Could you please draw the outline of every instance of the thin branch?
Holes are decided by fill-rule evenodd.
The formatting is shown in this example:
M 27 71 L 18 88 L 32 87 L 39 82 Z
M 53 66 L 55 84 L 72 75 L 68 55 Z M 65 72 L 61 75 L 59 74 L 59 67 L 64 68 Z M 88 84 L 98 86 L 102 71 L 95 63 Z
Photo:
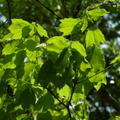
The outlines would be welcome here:
M 50 94 L 51 93 L 54 97 L 55 98 L 61 103 L 59 104 L 61 104 L 66 107 L 67 107 L 66 104 L 63 103 L 53 92 L 53 91 L 46 87 L 46 88 Z
M 0 47 L 3 49 L 4 48 L 1 42 L 0 43 Z
M 73 18 L 76 18 L 81 8 L 82 0 L 79 0 L 79 2 L 76 7 L 75 11 L 73 13 Z
M 74 85 L 73 85 L 71 94 L 70 99 L 68 102 L 67 107 L 68 112 L 71 119 L 71 113 L 69 107 L 71 103 L 72 98 L 75 90 L 75 88 L 78 82 L 78 78 L 76 76 L 74 80 Z
M 61 0 L 62 5 L 63 9 L 64 17 L 68 18 L 68 14 L 65 3 L 65 0 Z
M 116 109 L 117 112 L 120 116 L 120 103 L 114 98 L 112 96 L 105 87 L 106 86 L 102 86 L 99 91 L 100 93 L 101 98 L 103 98 L 108 104 L 109 102 L 109 106 L 110 105 L 115 109 Z
M 61 17 L 57 15 L 54 11 L 49 8 L 41 2 L 39 0 L 35 0 L 44 7 L 53 14 L 59 18 L 57 19 L 61 19 Z
M 0 27 L 1 28 L 5 25 L 8 20 L 6 18 L 6 21 L 1 24 Z
M 70 105 L 74 91 L 75 91 L 76 84 L 78 84 L 78 78 L 76 76 L 74 80 L 74 85 L 73 85 L 71 94 L 70 99 L 68 103 L 68 105 Z
M 54 97 L 55 98 L 60 102 L 58 103 L 62 104 L 67 110 L 70 118 L 71 118 L 71 113 L 69 108 L 69 104 L 67 105 L 62 102 L 53 92 L 54 91 L 52 91 L 48 88 L 46 88 L 50 94 L 51 93 Z M 72 96 L 72 95 L 71 94 L 71 96 Z
M 12 20 L 11 11 L 11 0 L 6 0 L 8 7 L 8 12 L 9 18 L 8 16 L 9 24 L 10 26 L 12 23 L 11 18 Z
M 93 5 L 95 6 L 90 6 L 86 9 L 89 10 L 94 9 L 100 7 L 102 5 L 109 4 L 114 5 L 118 5 L 116 3 L 110 2 L 107 0 L 104 1 L 104 2 Z
M 81 81 L 78 83 L 81 83 L 88 80 L 89 79 L 96 76 L 97 75 L 103 72 L 105 72 L 105 70 L 109 69 L 112 65 L 109 66 L 105 68 L 105 69 L 100 71 L 89 77 L 87 78 L 86 76 L 87 79 Z

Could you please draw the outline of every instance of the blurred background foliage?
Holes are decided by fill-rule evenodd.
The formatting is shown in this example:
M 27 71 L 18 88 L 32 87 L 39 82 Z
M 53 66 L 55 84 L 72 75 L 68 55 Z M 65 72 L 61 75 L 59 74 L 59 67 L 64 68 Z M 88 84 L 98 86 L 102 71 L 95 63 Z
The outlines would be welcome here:
M 48 32 L 50 38 L 51 37 L 56 35 L 60 35 L 62 34 L 58 32 L 57 28 L 60 22 L 59 20 L 64 18 L 67 17 L 71 17 L 78 18 L 82 16 L 84 10 L 86 10 L 88 6 L 94 6 L 100 3 L 106 1 L 104 0 L 65 0 L 64 2 L 67 9 L 65 14 L 64 9 L 64 7 L 61 2 L 63 0 L 40 0 L 41 4 L 36 0 L 0 0 L 0 40 L 3 36 L 4 35 L 8 33 L 7 27 L 11 24 L 10 17 L 13 18 L 20 18 L 28 21 L 29 22 L 36 22 L 43 26 Z M 105 36 L 106 40 L 106 44 L 105 45 L 101 45 L 101 49 L 102 49 L 105 55 L 106 63 L 106 69 L 109 65 L 110 67 L 110 63 L 116 56 L 120 55 L 120 0 L 115 0 L 115 1 L 104 4 L 99 7 L 102 8 L 106 9 L 109 13 L 103 17 L 98 21 L 90 24 L 94 24 L 94 25 L 99 27 Z M 114 116 L 114 115 L 117 111 L 112 108 L 101 96 L 99 92 L 100 91 L 96 92 L 93 88 L 89 94 L 88 99 L 89 100 L 91 105 L 90 116 L 90 120 L 105 120 L 109 119 L 111 115 Z M 110 68 L 106 70 L 107 83 L 106 87 L 113 97 L 119 102 L 120 102 L 120 70 L 119 65 L 119 61 L 117 64 L 113 64 Z M 73 40 L 80 40 L 80 42 L 84 42 L 84 35 L 77 33 L 77 35 L 73 36 L 72 37 Z M 78 7 L 80 1 L 82 1 L 80 12 L 77 14 L 75 10 L 76 7 Z M 3 46 L 4 48 L 4 45 L 3 44 L 0 48 L 0 52 Z M 46 9 L 45 6 L 50 9 L 50 10 Z M 55 14 L 49 11 L 52 10 Z M 43 40 L 44 42 L 44 37 Z

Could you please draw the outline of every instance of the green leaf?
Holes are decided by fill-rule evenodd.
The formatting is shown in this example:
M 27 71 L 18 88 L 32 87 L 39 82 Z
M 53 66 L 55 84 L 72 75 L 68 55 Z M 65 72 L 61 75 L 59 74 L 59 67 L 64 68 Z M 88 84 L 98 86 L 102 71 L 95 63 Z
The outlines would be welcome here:
M 84 32 L 88 26 L 88 21 L 86 17 L 83 17 L 81 20 L 83 24 L 82 25 L 81 31 Z
M 114 58 L 114 60 L 109 64 L 113 64 L 117 62 L 118 60 L 120 63 L 120 55 L 118 55 L 118 56 Z
M 35 104 L 35 108 L 36 110 L 40 110 L 41 107 L 42 109 L 42 107 L 46 109 L 52 109 L 53 111 L 54 105 L 54 100 L 52 95 L 48 92 L 46 94 L 40 97 L 36 105 Z M 48 100 L 49 100 L 49 101 L 48 102 Z
M 83 60 L 81 64 L 80 65 L 80 70 L 84 72 L 88 69 L 92 67 L 91 66 L 90 63 L 84 60 L 84 62 Z
M 68 111 L 66 109 L 62 109 L 58 111 L 55 111 L 54 109 L 52 116 L 53 116 L 53 120 L 69 120 L 69 118 Z
M 34 40 L 30 39 L 28 39 L 26 43 L 26 48 L 30 51 L 34 51 L 37 44 Z
M 110 2 L 114 2 L 116 0 L 109 0 Z
M 8 68 L 13 69 L 17 66 L 14 64 L 15 56 L 15 54 L 13 53 L 14 54 L 6 55 L 2 61 L 3 64 L 3 68 Z
M 86 42 L 86 47 L 88 47 L 92 45 L 93 44 L 100 45 L 100 43 L 105 43 L 105 39 L 104 36 L 100 30 L 100 29 L 94 27 L 90 27 L 87 32 L 86 39 L 85 38 Z
M 96 9 L 88 11 L 88 15 L 94 20 L 96 20 L 101 16 L 103 16 L 108 13 L 105 9 Z
M 70 64 L 69 67 L 66 68 L 64 73 L 63 73 L 60 81 L 58 82 L 63 85 L 66 83 L 69 83 L 72 79 L 75 74 L 75 72 L 74 72 L 72 64 Z
M 105 65 L 105 62 L 103 54 L 101 50 L 98 46 L 95 45 L 91 48 L 90 53 L 91 51 L 89 58 L 90 63 L 93 68 L 95 72 L 97 72 L 104 69 Z
M 60 98 L 62 99 L 63 97 L 65 100 L 69 100 L 71 94 L 71 90 L 69 86 L 68 85 L 64 85 L 64 87 L 59 90 L 60 89 L 57 89 L 57 93 L 58 93 Z
M 22 65 L 26 56 L 26 54 L 25 50 L 20 50 L 22 51 L 17 52 L 15 57 L 16 57 L 15 61 L 14 62 L 16 65 L 17 66 L 21 65 L 21 63 Z
M 23 38 L 28 37 L 29 34 L 31 30 L 30 26 L 25 26 L 22 30 L 22 36 Z
M 55 64 L 55 69 L 57 69 L 60 73 L 65 71 L 65 67 L 68 67 L 70 61 L 69 60 L 69 56 L 70 58 L 71 54 L 70 50 L 66 48 L 66 49 L 63 50 L 60 55 Z
M 34 31 L 30 31 L 33 29 L 33 26 L 28 22 L 24 20 L 20 19 L 12 19 L 12 23 L 10 27 L 9 28 L 10 32 L 13 34 L 12 38 L 15 39 L 21 39 L 22 37 L 26 37 L 32 32 Z
M 12 38 L 13 34 L 11 33 L 9 33 L 2 38 L 4 40 L 12 40 Z
M 86 56 L 86 52 L 84 46 L 78 41 L 74 41 L 71 43 L 71 47 L 73 51 L 77 51 L 78 52 L 84 57 Z
M 41 113 L 38 114 L 37 119 L 38 120 L 53 120 L 52 117 L 51 113 L 48 111 L 47 112 Z
M 50 60 L 49 60 L 45 62 L 42 66 L 38 74 L 38 78 L 37 82 L 40 83 L 45 87 L 51 82 L 55 79 L 56 75 L 56 71 L 55 71 L 53 62 Z
M 105 9 L 96 9 L 88 11 L 88 14 L 94 16 L 102 16 L 108 13 Z
M 103 71 L 98 73 L 95 73 L 93 69 L 89 72 L 88 77 L 91 83 L 93 83 L 93 84 L 97 91 L 98 90 L 99 90 L 102 84 L 106 84 L 106 76 L 104 72 Z
M 83 99 L 84 100 L 87 96 L 89 92 L 93 87 L 92 83 L 90 83 L 90 81 L 86 80 L 86 79 L 82 80 L 83 81 L 76 85 L 75 90 L 72 99 L 74 101 L 74 103 L 77 103 L 80 99 Z M 84 81 L 85 80 L 85 81 Z
M 50 43 L 48 44 L 56 42 L 54 43 L 58 42 L 56 41 L 68 42 L 68 39 L 64 38 L 66 37 L 60 36 L 56 36 L 49 38 L 46 43 Z
M 35 94 L 34 91 L 33 91 L 29 89 L 25 89 L 21 94 L 19 97 L 18 101 L 19 105 L 20 103 L 24 109 L 26 109 L 30 107 L 30 105 L 34 105 L 36 100 L 35 98 Z
M 24 72 L 23 79 L 26 80 L 29 76 L 29 75 L 33 70 L 35 66 L 35 64 L 31 62 L 26 62 L 24 66 Z
M 18 45 L 18 41 L 10 41 L 10 43 L 6 44 L 2 51 L 3 56 L 4 55 L 8 55 L 14 53 L 15 50 L 17 45 Z
M 23 77 L 24 73 L 24 63 L 21 64 L 15 68 L 17 77 L 17 79 L 21 79 Z
M 0 81 L 2 79 L 2 75 L 3 76 L 5 71 L 3 70 L 5 69 L 0 68 Z
M 57 36 L 51 38 L 47 41 L 48 45 L 47 44 L 44 48 L 48 50 L 48 51 L 52 51 L 58 53 L 62 52 L 63 49 L 68 47 L 71 46 L 67 43 L 67 39 L 64 39 L 66 38 L 59 36 L 61 37 Z
M 48 38 L 48 34 L 47 34 L 46 30 L 44 30 L 38 23 L 37 26 L 37 31 L 42 38 L 43 36 Z
M 80 19 L 68 18 L 67 18 L 60 20 L 61 23 L 59 29 L 60 32 L 63 32 L 63 36 L 76 33 L 80 31 L 81 29 L 81 24 L 82 26 L 81 21 Z
M 32 51 L 26 50 L 26 54 L 28 59 L 32 62 L 36 62 L 37 58 L 37 51 Z

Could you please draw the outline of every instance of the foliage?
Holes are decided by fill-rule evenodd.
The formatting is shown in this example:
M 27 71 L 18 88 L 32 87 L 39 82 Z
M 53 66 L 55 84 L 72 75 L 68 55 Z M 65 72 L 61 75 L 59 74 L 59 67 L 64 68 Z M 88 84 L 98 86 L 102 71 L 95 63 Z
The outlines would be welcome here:
M 97 21 L 101 20 L 103 16 L 110 12 L 101 7 L 104 4 L 108 4 L 115 1 L 107 0 L 105 1 L 101 0 L 99 3 L 90 2 L 86 1 L 86 3 L 81 1 L 84 6 L 80 11 L 81 16 L 77 17 L 65 17 L 59 20 L 56 34 L 48 29 L 44 26 L 32 21 L 27 22 L 26 20 L 20 19 L 11 19 L 12 23 L 9 27 L 9 32 L 5 35 L 1 36 L 0 42 L 5 46 L 1 48 L 2 52 L 0 52 L 0 87 L 1 91 L 0 96 L 0 119 L 2 120 L 6 119 L 7 120 L 41 120 L 39 119 L 46 120 L 48 119 L 53 120 L 76 120 L 80 119 L 85 120 L 89 119 L 89 114 L 92 107 L 89 102 L 87 98 L 92 89 L 96 89 L 97 92 L 103 84 L 107 84 L 106 76 L 105 72 L 109 67 L 105 67 L 106 61 L 104 54 L 100 47 L 101 43 L 106 45 L 105 37 L 102 31 L 96 24 Z M 119 61 L 120 57 L 118 55 L 110 64 L 117 64 L 117 67 L 119 67 Z M 57 11 L 59 15 L 61 11 Z M 70 2 L 68 5 L 72 6 Z M 77 14 L 75 11 L 73 15 Z M 47 2 L 50 4 L 50 1 Z

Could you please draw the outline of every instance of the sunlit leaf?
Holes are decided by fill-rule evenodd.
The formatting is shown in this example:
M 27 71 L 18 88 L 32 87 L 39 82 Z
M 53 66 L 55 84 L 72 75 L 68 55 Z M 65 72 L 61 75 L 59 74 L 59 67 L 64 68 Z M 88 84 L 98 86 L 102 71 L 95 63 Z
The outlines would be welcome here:
M 37 31 L 42 38 L 43 36 L 48 38 L 48 34 L 47 34 L 46 30 L 44 30 L 38 23 L 37 26 Z
M 110 63 L 112 64 L 117 63 L 115 62 L 120 61 L 120 55 L 118 55 L 118 56 L 114 58 L 114 60 Z
M 94 27 L 90 27 L 87 32 L 86 37 L 86 47 L 88 47 L 92 45 L 93 44 L 99 45 L 101 43 L 105 43 L 105 39 L 104 36 L 100 30 L 100 29 Z
M 86 61 L 82 61 L 82 64 L 81 62 L 80 67 L 81 71 L 85 71 L 90 68 L 91 68 L 91 67 L 90 63 Z
M 58 88 L 57 92 L 62 100 L 63 97 L 63 99 L 68 100 L 69 100 L 71 94 L 71 90 L 69 86 L 67 85 L 64 86 L 64 87 L 59 90 Z M 67 91 L 67 92 L 66 93 L 66 91 Z
M 23 37 L 27 37 L 30 33 L 33 27 L 32 26 L 30 23 L 24 20 L 20 19 L 12 19 L 12 23 L 10 27 L 9 28 L 10 32 L 13 34 L 12 38 L 15 39 L 21 39 Z
M 3 64 L 3 68 L 7 68 L 14 69 L 16 66 L 14 62 L 15 58 L 15 54 L 13 53 L 14 54 L 7 55 L 5 56 L 2 62 Z
M 84 46 L 78 41 L 73 41 L 71 45 L 71 49 L 72 47 L 73 51 L 77 51 L 78 52 L 84 57 L 86 56 L 86 52 Z
M 82 24 L 80 19 L 66 18 L 59 21 L 61 22 L 59 30 L 61 32 L 63 32 L 63 36 L 76 33 L 80 31 L 81 27 L 81 23 Z
M 99 20 L 97 19 L 101 16 L 103 16 L 108 13 L 105 9 L 96 9 L 88 11 L 88 15 L 90 15 L 90 17 L 94 20 Z
M 92 82 L 97 91 L 98 90 L 99 90 L 102 84 L 106 84 L 106 76 L 104 72 L 103 71 L 97 72 L 99 73 L 94 73 L 94 69 L 93 71 L 92 69 L 88 75 L 88 79 L 89 77 L 90 82 Z
M 6 44 L 2 51 L 2 54 L 8 55 L 14 53 L 15 50 L 17 45 L 18 45 L 18 41 L 11 41 L 10 43 Z
M 61 37 L 56 36 L 51 38 L 46 42 L 49 44 L 44 47 L 49 51 L 52 51 L 58 53 L 62 52 L 63 49 L 68 47 L 71 46 L 67 43 L 67 39 L 64 39 L 66 38 L 59 36 Z
M 92 83 L 90 83 L 90 81 L 87 80 L 86 79 L 82 80 L 83 81 L 76 85 L 75 90 L 73 95 L 73 97 L 72 97 L 73 101 L 76 103 L 81 99 L 83 99 L 84 100 L 87 96 L 90 90 L 93 88 L 93 86 Z M 85 80 L 85 81 L 84 81 Z
M 54 110 L 52 114 L 53 118 L 53 120 L 69 120 L 69 118 L 68 111 L 66 109 L 62 109 L 58 111 L 56 111 Z
M 26 80 L 29 76 L 30 72 L 32 71 L 35 66 L 35 64 L 31 62 L 26 62 L 24 66 L 24 73 L 23 78 Z
M 83 24 L 82 25 L 81 31 L 83 32 L 87 29 L 88 25 L 88 21 L 86 17 L 83 17 L 81 20 Z

